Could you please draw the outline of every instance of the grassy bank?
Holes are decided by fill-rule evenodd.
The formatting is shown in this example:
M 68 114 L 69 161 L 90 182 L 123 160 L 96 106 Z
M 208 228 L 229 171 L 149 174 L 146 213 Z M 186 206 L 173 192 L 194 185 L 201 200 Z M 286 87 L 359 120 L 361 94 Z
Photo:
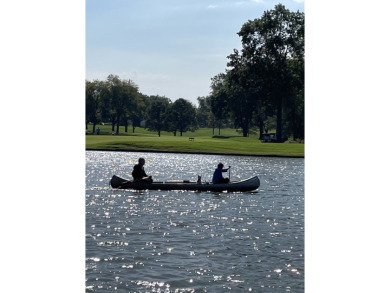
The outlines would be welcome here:
M 258 140 L 258 135 L 253 134 L 246 138 L 239 136 L 234 129 L 225 129 L 221 130 L 221 135 L 218 135 L 218 130 L 214 131 L 216 135 L 212 136 L 212 130 L 207 128 L 203 128 L 193 132 L 183 133 L 183 136 L 175 136 L 171 133 L 162 133 L 161 137 L 158 137 L 157 133 L 150 132 L 142 128 L 137 128 L 135 134 L 130 127 L 127 134 L 120 132 L 120 135 L 111 135 L 111 126 L 100 126 L 101 130 L 101 135 L 86 135 L 86 149 L 101 150 L 141 151 L 153 151 L 176 152 L 228 154 L 278 156 L 304 157 L 304 144 L 296 143 L 263 143 Z M 193 136 L 194 140 L 188 138 Z

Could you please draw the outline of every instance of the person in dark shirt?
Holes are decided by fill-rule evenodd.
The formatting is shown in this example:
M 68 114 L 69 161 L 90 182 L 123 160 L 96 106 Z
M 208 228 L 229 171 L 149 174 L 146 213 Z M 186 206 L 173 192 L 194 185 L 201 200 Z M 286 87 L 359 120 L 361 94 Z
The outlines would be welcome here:
M 153 181 L 152 176 L 148 176 L 145 171 L 143 166 L 145 165 L 145 159 L 143 158 L 139 158 L 138 162 L 139 163 L 135 165 L 133 169 L 132 174 L 134 181 L 149 183 L 152 183 Z
M 223 172 L 227 172 L 230 168 L 230 165 L 228 169 L 223 169 L 224 165 L 221 163 L 219 163 L 217 169 L 215 169 L 212 180 L 213 184 L 225 183 L 229 183 L 229 178 L 224 178 L 222 174 Z

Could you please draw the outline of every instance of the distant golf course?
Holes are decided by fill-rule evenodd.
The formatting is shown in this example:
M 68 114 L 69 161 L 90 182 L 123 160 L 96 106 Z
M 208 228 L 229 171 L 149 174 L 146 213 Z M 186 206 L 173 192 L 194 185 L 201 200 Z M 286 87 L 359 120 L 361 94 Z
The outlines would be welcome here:
M 221 129 L 220 135 L 218 129 L 214 129 L 214 136 L 211 128 L 201 128 L 193 132 L 185 132 L 182 137 L 178 132 L 176 137 L 172 133 L 162 132 L 160 137 L 154 132 L 149 131 L 141 127 L 136 127 L 134 134 L 131 127 L 128 128 L 127 134 L 122 126 L 118 135 L 112 135 L 111 125 L 99 125 L 100 131 L 100 135 L 88 133 L 86 136 L 86 150 L 134 151 L 151 152 L 167 152 L 188 153 L 211 154 L 247 155 L 260 156 L 304 157 L 304 144 L 296 142 L 274 143 L 263 143 L 258 138 L 258 133 L 251 133 L 249 137 L 243 137 L 233 129 Z M 89 126 L 89 132 L 92 132 L 92 126 Z

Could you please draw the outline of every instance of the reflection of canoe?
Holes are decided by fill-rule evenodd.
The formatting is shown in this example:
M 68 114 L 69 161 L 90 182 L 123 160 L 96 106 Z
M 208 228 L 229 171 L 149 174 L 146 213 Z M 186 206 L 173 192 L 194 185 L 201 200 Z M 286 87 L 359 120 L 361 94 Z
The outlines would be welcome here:
M 257 189 L 260 185 L 260 179 L 256 176 L 246 180 L 240 181 L 221 184 L 209 184 L 207 183 L 199 184 L 195 182 L 183 181 L 172 181 L 147 183 L 139 182 L 135 182 L 123 179 L 115 175 L 114 175 L 110 181 L 110 185 L 114 188 L 123 189 L 148 190 L 185 190 L 208 191 L 250 191 Z

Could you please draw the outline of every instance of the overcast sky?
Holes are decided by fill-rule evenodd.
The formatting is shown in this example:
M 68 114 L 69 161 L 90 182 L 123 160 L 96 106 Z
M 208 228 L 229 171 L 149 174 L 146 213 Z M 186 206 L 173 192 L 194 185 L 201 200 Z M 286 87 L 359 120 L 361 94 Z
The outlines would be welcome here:
M 149 95 L 162 95 L 174 100 L 181 98 L 189 100 L 196 104 L 197 97 L 209 95 L 210 89 L 210 79 L 217 74 L 225 71 L 228 55 L 232 53 L 234 48 L 241 49 L 241 43 L 237 33 L 245 22 L 261 17 L 264 11 L 272 9 L 279 3 L 283 4 L 291 11 L 299 11 L 304 12 L 304 4 L 302 0 L 241 0 L 131 0 L 86 0 L 86 79 L 91 80 L 96 79 L 105 80 L 109 74 L 114 74 L 123 79 L 130 79 L 138 85 L 141 93 Z

